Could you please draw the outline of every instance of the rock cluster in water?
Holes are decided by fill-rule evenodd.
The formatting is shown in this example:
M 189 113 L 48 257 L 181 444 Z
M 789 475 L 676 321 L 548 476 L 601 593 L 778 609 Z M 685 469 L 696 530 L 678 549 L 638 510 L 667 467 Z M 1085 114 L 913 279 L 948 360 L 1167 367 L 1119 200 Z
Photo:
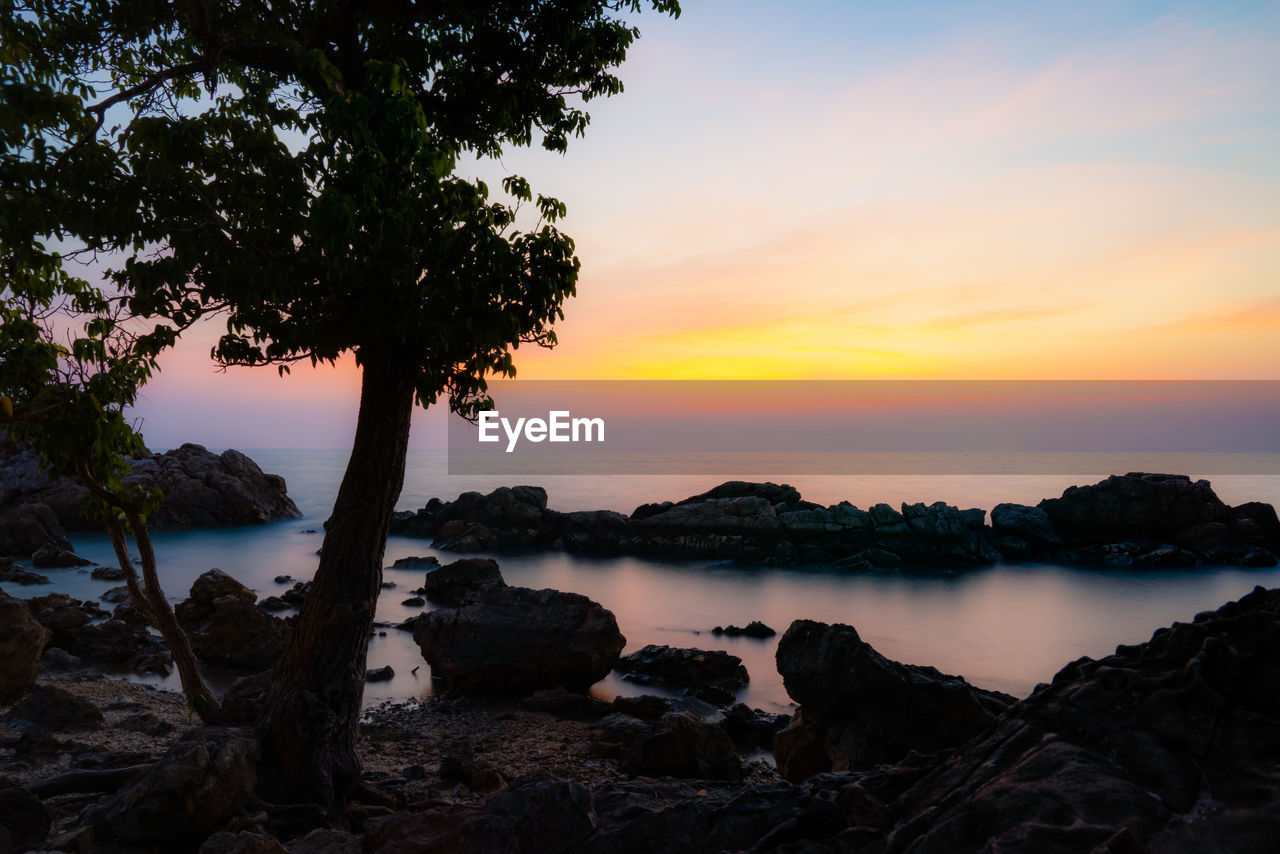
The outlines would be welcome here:
M 961 569 L 1007 560 L 1049 560 L 1072 563 L 1149 567 L 1212 565 L 1273 566 L 1280 548 L 1280 522 L 1272 505 L 1256 502 L 1231 507 L 1220 500 L 1207 481 L 1176 475 L 1131 473 L 1088 486 L 1068 488 L 1060 498 L 1046 499 L 1034 507 L 1003 503 L 993 508 L 990 525 L 982 509 L 960 509 L 943 503 L 902 505 L 897 509 L 880 503 L 864 511 L 844 501 L 827 507 L 804 500 L 793 486 L 732 481 L 681 501 L 641 505 L 630 516 L 611 511 L 560 512 L 548 509 L 546 491 L 536 486 L 502 487 L 486 495 L 471 491 L 448 503 L 434 498 L 420 511 L 396 513 L 392 523 L 393 534 L 431 538 L 435 548 L 465 553 L 511 549 L 555 549 L 594 554 L 628 554 L 664 558 L 732 559 L 745 562 L 827 564 L 853 569 Z
M 131 471 L 124 483 L 159 489 L 165 494 L 162 503 L 147 519 L 156 529 L 173 529 L 258 524 L 302 515 L 288 495 L 283 477 L 263 472 L 249 457 L 232 449 L 217 455 L 196 444 L 185 444 L 175 449 L 130 460 Z M 0 550 L 0 554 L 27 558 L 40 551 L 48 566 L 72 565 L 71 545 L 65 532 L 101 528 L 97 522 L 80 515 L 87 490 L 72 478 L 51 479 L 42 471 L 36 454 L 0 433 Z

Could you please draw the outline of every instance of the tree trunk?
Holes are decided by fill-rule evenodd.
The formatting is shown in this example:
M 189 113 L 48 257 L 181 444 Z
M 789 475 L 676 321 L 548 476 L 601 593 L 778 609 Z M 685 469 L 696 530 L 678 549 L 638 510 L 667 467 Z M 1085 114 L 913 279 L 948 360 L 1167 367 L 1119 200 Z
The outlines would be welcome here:
M 352 451 L 325 534 L 319 565 L 282 658 L 274 669 L 259 728 L 263 746 L 259 792 L 273 801 L 322 803 L 329 811 L 331 820 L 343 822 L 346 797 L 360 781 L 361 766 L 356 746 L 362 704 L 368 644 L 382 578 L 382 565 L 391 514 L 402 489 L 414 391 L 411 377 L 390 356 L 372 357 L 366 348 L 362 353 L 363 376 L 357 428 Z

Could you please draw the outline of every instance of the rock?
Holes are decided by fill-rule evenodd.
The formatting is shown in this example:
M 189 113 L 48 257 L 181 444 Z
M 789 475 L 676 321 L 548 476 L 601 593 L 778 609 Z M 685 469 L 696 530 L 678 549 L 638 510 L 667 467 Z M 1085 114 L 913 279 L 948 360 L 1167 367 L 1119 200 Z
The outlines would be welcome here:
M 234 834 L 226 831 L 220 831 L 208 837 L 198 850 L 198 854 L 288 854 L 288 850 L 277 840 L 267 835 L 245 831 Z
M 150 673 L 167 674 L 172 666 L 172 661 L 162 641 L 149 633 L 145 621 L 127 621 L 113 618 L 104 622 L 87 625 L 81 629 L 74 642 L 67 647 L 70 651 L 88 663 L 118 667 L 125 667 L 141 674 Z
M 14 780 L 0 776 L 0 850 L 20 852 L 41 848 L 52 827 L 53 817 L 50 811 L 41 800 Z
M 83 661 L 78 657 L 63 649 L 55 647 L 47 647 L 40 660 L 40 669 L 46 672 L 67 671 L 77 670 L 83 667 Z
M 789 725 L 792 716 L 783 714 L 771 714 L 758 709 L 753 709 L 739 702 L 727 711 L 725 715 L 724 729 L 736 744 L 747 748 L 772 751 L 775 735 Z
M 651 777 L 664 776 L 706 779 L 740 780 L 742 774 L 741 762 L 728 735 L 720 727 L 707 725 L 692 715 L 684 712 L 670 712 L 662 717 L 652 732 L 636 740 L 620 765 L 626 773 Z
M 610 704 L 587 694 L 558 687 L 540 690 L 521 700 L 520 707 L 527 710 L 548 713 L 558 718 L 585 721 L 595 721 L 612 712 Z
M 625 679 L 642 684 L 658 684 L 676 688 L 696 688 L 714 686 L 735 690 L 746 686 L 749 676 L 740 658 L 723 651 L 672 647 L 664 645 L 648 645 L 620 659 L 614 669 L 622 673 Z
M 52 542 L 47 542 L 32 553 L 31 558 L 33 565 L 40 568 L 63 568 L 85 566 L 90 565 L 90 561 L 83 559 L 77 555 L 69 548 L 65 549 Z
M 192 584 L 191 597 L 174 608 L 177 620 L 188 635 L 193 651 L 200 660 L 208 664 L 245 672 L 259 672 L 273 665 L 282 653 L 289 634 L 288 624 L 255 605 L 256 595 L 241 583 L 220 570 L 214 569 L 203 574 Z
M 118 722 L 114 728 L 128 732 L 134 732 L 152 736 L 164 736 L 173 732 L 174 727 L 170 724 L 151 712 L 143 711 L 128 716 Z
M 318 828 L 311 831 L 293 843 L 289 850 L 291 854 L 363 854 L 364 850 L 362 837 L 345 831 L 329 828 Z
M 1030 546 L 1033 553 L 1057 548 L 1063 544 L 1053 527 L 1048 514 L 1043 508 L 1009 503 L 1000 503 L 991 510 L 992 528 L 996 536 L 1012 536 L 1020 539 Z
M 293 576 L 287 575 L 276 575 L 273 580 L 276 584 L 290 584 L 294 582 Z
M 309 581 L 305 582 L 297 582 L 288 590 L 281 594 L 279 598 L 295 608 L 301 608 L 307 592 L 310 590 L 312 582 Z
M 723 627 L 717 626 L 711 630 L 714 635 L 743 636 L 763 639 L 777 635 L 775 630 L 759 621 L 751 621 L 744 628 L 733 625 Z
M 199 603 L 210 604 L 223 597 L 230 596 L 236 597 L 252 603 L 258 598 L 249 588 L 220 569 L 214 568 L 203 573 L 193 582 L 190 592 L 191 600 Z
M 497 563 L 490 559 L 471 558 L 459 560 L 443 566 L 426 574 L 423 589 L 426 599 L 435 603 L 449 605 L 459 605 L 468 600 L 484 597 L 486 593 L 506 587 Z
M 584 596 L 552 590 L 535 590 L 505 587 L 489 590 L 483 601 L 471 602 L 455 609 L 437 610 L 421 616 L 412 635 L 432 669 L 432 675 L 462 693 L 522 695 L 546 688 L 585 689 L 609 673 L 625 643 L 613 613 Z
M 90 702 L 61 688 L 47 685 L 37 685 L 31 689 L 27 696 L 5 715 L 4 721 L 11 726 L 33 725 L 57 732 L 69 730 L 92 730 L 101 728 L 105 719 L 101 712 Z
M 1280 782 L 1272 772 L 1280 758 L 1280 731 L 1275 727 L 1280 693 L 1280 591 L 1258 589 L 1239 601 L 1156 632 L 1146 644 L 1118 647 L 1115 654 L 1097 661 L 1085 657 L 1064 667 L 1051 682 L 1002 715 L 995 726 L 914 785 L 891 807 L 905 818 L 887 840 L 891 850 L 1006 851 L 1092 850 L 1097 851 L 1265 851 L 1280 837 Z
M 59 551 L 68 551 L 72 548 L 56 513 L 46 504 L 37 501 L 12 503 L 5 493 L 0 493 L 0 556 L 29 556 L 47 546 L 52 546 Z M 7 476 L 0 479 L 7 487 L 10 482 Z M 0 459 L 0 473 L 4 472 L 4 462 Z M 7 441 L 0 436 L 0 449 Z
M 614 712 L 642 720 L 656 721 L 672 709 L 672 699 L 650 695 L 641 695 L 634 697 L 616 697 L 611 706 Z
M 980 690 L 958 677 L 945 675 L 932 668 L 901 664 L 885 658 L 860 639 L 852 626 L 797 620 L 780 640 L 776 656 L 785 689 L 800 706 L 789 727 L 775 738 L 774 752 L 780 774 L 794 782 L 825 771 L 860 770 L 901 759 L 910 751 L 933 752 L 960 744 L 986 729 L 1014 699 L 1006 695 Z
M 389 665 L 379 668 L 366 670 L 365 682 L 377 682 L 388 681 L 394 678 L 395 674 L 394 669 Z
M 27 601 L 27 606 L 37 621 L 52 632 L 49 645 L 68 649 L 73 645 L 90 620 L 101 613 L 97 607 L 60 593 L 53 593 L 39 597 L 35 597 Z
M 126 573 L 118 567 L 106 566 L 94 567 L 90 574 L 93 579 L 109 581 L 124 581 L 126 577 Z
M 392 566 L 395 569 L 438 569 L 441 565 L 439 559 L 434 556 L 411 556 L 395 560 Z
M 147 455 L 128 461 L 133 471 L 124 478 L 125 485 L 160 489 L 164 496 L 160 506 L 147 517 L 154 529 L 169 529 L 254 524 L 301 516 L 289 497 L 282 477 L 264 473 L 252 460 L 234 449 L 217 455 L 198 445 L 186 444 L 167 453 Z M 40 468 L 34 453 L 4 437 L 0 437 L 0 473 L 8 491 L 0 496 L 0 553 L 29 554 L 50 540 L 69 550 L 61 530 L 95 530 L 97 522 L 81 515 L 80 509 L 87 490 L 74 480 L 66 478 L 50 481 Z M 44 510 L 22 511 L 23 506 L 44 506 Z
M 481 794 L 491 793 L 505 787 L 506 781 L 502 775 L 489 764 L 477 758 L 470 747 L 464 745 L 450 750 L 443 759 L 437 772 L 442 779 L 450 783 L 461 783 L 474 792 Z
M 1083 562 L 1117 565 L 1177 566 L 1194 565 L 1184 552 L 1190 554 L 1197 562 L 1272 565 L 1280 548 L 1280 525 L 1271 506 L 1256 502 L 1233 509 L 1221 501 L 1206 480 L 1195 481 L 1181 475 L 1132 473 L 1112 477 L 1094 485 L 1068 488 L 1060 498 L 1039 502 L 1066 546 L 1068 558 Z
M 258 607 L 268 612 L 278 612 L 290 609 L 292 606 L 282 598 L 275 596 L 269 596 L 258 603 Z
M 394 513 L 391 524 L 391 534 L 434 538 L 433 547 L 454 551 L 474 551 L 509 548 L 549 547 L 555 544 L 558 514 L 547 510 L 546 490 L 533 486 L 517 486 L 512 488 L 501 487 L 486 495 L 475 492 L 462 493 L 454 502 L 443 502 L 433 498 L 421 511 Z
M 425 599 L 421 596 L 413 596 L 406 599 L 401 602 L 402 606 L 409 607 L 423 607 L 426 603 Z
M 110 604 L 118 604 L 130 601 L 130 593 L 127 586 L 122 585 L 110 589 L 105 592 L 99 597 L 101 601 Z
M 39 662 L 52 633 L 35 619 L 24 602 L 0 591 L 0 705 L 7 705 L 20 699 L 35 682 L 39 671 Z
M 206 727 L 193 731 L 175 744 L 144 774 L 126 786 L 94 814 L 93 824 L 104 836 L 130 842 L 164 842 L 203 835 L 240 810 L 248 800 L 256 784 L 255 766 L 260 754 L 257 740 L 236 730 Z
M 11 560 L 0 559 L 0 582 L 18 584 L 24 586 L 50 584 L 49 578 L 41 574 L 29 571 L 14 565 Z

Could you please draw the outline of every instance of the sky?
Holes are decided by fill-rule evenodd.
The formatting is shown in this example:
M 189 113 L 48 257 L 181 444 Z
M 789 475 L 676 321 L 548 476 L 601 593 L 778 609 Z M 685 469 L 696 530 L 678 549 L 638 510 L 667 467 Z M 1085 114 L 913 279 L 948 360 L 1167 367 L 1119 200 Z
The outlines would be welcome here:
M 568 204 L 563 230 L 576 239 L 583 272 L 552 351 L 522 347 L 515 361 L 523 379 L 1279 379 L 1280 359 L 1280 4 L 1248 2 L 803 2 L 685 0 L 679 20 L 643 13 L 636 21 L 643 34 L 620 71 L 626 92 L 591 104 L 592 126 L 563 156 L 525 149 L 468 168 L 494 185 L 513 172 Z M 152 448 L 193 441 L 213 447 L 344 447 L 353 433 L 359 379 L 351 363 L 279 378 L 272 369 L 216 371 L 207 354 L 218 329 L 206 327 L 167 357 L 136 412 Z M 431 445 L 442 419 L 419 412 L 414 445 Z

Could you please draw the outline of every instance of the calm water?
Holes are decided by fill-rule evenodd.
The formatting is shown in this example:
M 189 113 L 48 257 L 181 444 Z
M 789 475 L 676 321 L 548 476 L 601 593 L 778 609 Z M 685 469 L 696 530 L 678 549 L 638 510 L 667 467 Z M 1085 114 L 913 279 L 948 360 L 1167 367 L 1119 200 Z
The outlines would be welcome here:
M 510 584 L 575 591 L 599 601 L 615 613 L 630 651 L 650 643 L 725 649 L 744 659 L 752 682 L 740 696 L 747 704 L 774 711 L 790 707 L 772 660 L 777 642 L 711 636 L 712 626 L 760 619 L 781 632 L 797 617 L 848 623 L 885 655 L 908 663 L 929 664 L 985 687 L 1022 695 L 1078 655 L 1103 656 L 1120 643 L 1142 642 L 1157 628 L 1245 594 L 1256 585 L 1280 585 L 1280 570 L 1087 571 L 1057 566 L 1000 566 L 956 575 L 849 574 L 813 568 L 755 568 L 703 562 L 663 563 L 632 558 L 600 559 L 538 553 L 497 557 Z M 271 580 L 282 573 L 304 580 L 314 573 L 323 526 L 345 464 L 345 451 L 248 450 L 265 470 L 283 475 L 305 518 L 256 528 L 155 534 L 163 582 L 171 600 L 180 601 L 197 575 L 213 566 L 224 569 L 266 597 L 283 589 Z M 1000 476 L 759 476 L 751 479 L 786 480 L 799 488 L 805 498 L 827 504 L 846 499 L 857 505 L 943 500 L 964 507 L 990 508 L 1001 501 L 1032 503 L 1098 477 Z M 716 485 L 723 477 L 622 476 L 539 477 L 553 508 L 563 510 L 605 508 L 628 512 L 643 502 L 682 498 Z M 388 628 L 385 637 L 373 637 L 369 666 L 393 665 L 396 679 L 366 687 L 366 702 L 425 695 L 431 691 L 428 670 L 409 634 Z M 443 452 L 411 451 L 401 509 L 420 508 L 432 495 L 450 499 L 462 492 L 511 484 L 501 478 L 448 476 Z M 1232 476 L 1212 479 L 1221 498 L 1233 504 L 1251 500 L 1280 501 L 1280 476 Z M 395 623 L 423 610 L 400 605 L 423 580 L 422 570 L 388 570 L 385 577 L 398 585 L 381 596 L 377 619 Z M 97 597 L 114 585 L 73 570 L 52 570 L 53 587 L 81 598 Z M 395 537 L 388 542 L 386 564 L 400 557 L 435 554 L 446 562 L 458 557 L 430 549 L 426 541 Z M 77 551 L 97 563 L 113 562 L 106 536 L 73 537 Z M 611 676 L 593 691 L 604 698 L 645 691 Z M 51 587 L 11 591 L 37 596 Z

